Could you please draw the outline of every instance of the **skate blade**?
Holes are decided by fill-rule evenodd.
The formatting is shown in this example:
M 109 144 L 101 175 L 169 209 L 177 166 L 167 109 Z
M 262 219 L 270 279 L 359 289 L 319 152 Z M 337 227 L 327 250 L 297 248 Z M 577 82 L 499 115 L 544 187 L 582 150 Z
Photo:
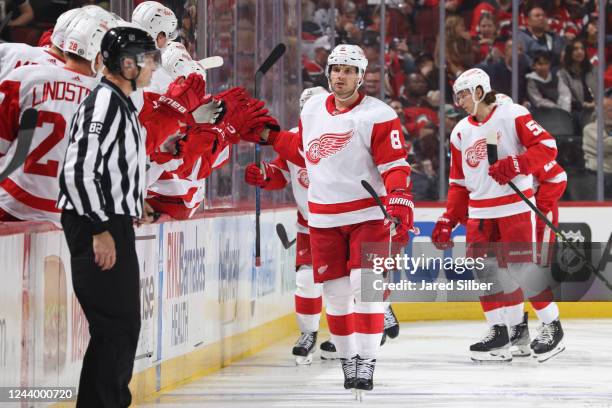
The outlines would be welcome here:
M 546 353 L 538 354 L 533 356 L 537 358 L 539 363 L 542 363 L 554 357 L 559 354 L 565 350 L 565 346 L 563 342 L 560 342 L 554 349 Z
M 333 352 L 321 350 L 321 356 L 320 354 L 321 359 L 326 360 L 334 360 L 338 358 L 337 356 L 337 352 Z
M 513 346 L 510 348 L 512 356 L 515 357 L 527 357 L 531 356 L 531 350 L 528 344 L 526 345 L 519 345 Z
M 385 329 L 384 331 L 387 336 L 392 339 L 394 339 L 398 337 L 399 333 L 399 327 L 398 329 L 388 330 L 390 329 Z
M 512 354 L 509 349 L 497 349 L 490 352 L 477 352 L 471 351 L 471 357 L 472 361 L 479 363 L 504 363 L 512 361 Z
M 311 353 L 306 356 L 295 356 L 295 361 L 296 365 L 309 365 L 312 363 L 313 359 L 313 353 Z
M 357 389 L 352 389 L 353 396 L 354 400 L 361 402 L 362 402 L 366 393 L 366 391 L 365 390 Z

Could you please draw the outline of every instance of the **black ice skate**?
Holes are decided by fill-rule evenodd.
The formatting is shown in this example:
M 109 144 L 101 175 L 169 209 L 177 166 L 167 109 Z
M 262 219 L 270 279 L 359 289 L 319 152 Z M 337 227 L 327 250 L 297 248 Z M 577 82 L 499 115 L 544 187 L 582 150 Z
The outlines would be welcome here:
M 352 389 L 355 387 L 356 375 L 357 364 L 358 356 L 356 356 L 349 358 L 340 358 L 341 366 L 343 371 L 344 377 L 344 389 Z
M 337 351 L 334 344 L 330 340 L 326 340 L 320 344 L 321 355 L 321 359 L 326 360 L 333 360 L 338 358 L 337 355 Z
M 510 327 L 510 333 L 509 333 L 511 344 L 511 352 L 513 357 L 525 357 L 531 355 L 530 340 L 528 325 L 528 314 L 526 311 L 522 322 L 516 325 Z
M 292 352 L 295 357 L 297 365 L 307 365 L 311 364 L 316 343 L 317 337 L 317 331 L 312 333 L 302 333 L 295 344 L 293 348 Z
M 548 324 L 542 324 L 538 330 L 539 332 L 537 337 L 532 341 L 531 346 L 533 353 L 533 357 L 538 359 L 539 362 L 543 362 L 564 351 L 565 347 L 563 340 L 564 334 L 559 320 L 558 319 Z
M 363 359 L 357 356 L 357 373 L 355 383 L 355 399 L 361 401 L 366 391 L 371 391 L 373 388 L 373 376 L 375 368 L 376 359 Z
M 471 355 L 471 359 L 476 362 L 508 362 L 512 360 L 512 355 L 510 349 L 511 344 L 509 339 L 507 327 L 501 324 L 492 326 L 482 340 L 470 346 Z
M 396 338 L 399 334 L 399 323 L 390 305 L 385 311 L 384 316 L 384 331 L 387 336 L 391 338 Z
M 387 334 L 383 331 L 380 343 L 381 348 L 386 342 Z

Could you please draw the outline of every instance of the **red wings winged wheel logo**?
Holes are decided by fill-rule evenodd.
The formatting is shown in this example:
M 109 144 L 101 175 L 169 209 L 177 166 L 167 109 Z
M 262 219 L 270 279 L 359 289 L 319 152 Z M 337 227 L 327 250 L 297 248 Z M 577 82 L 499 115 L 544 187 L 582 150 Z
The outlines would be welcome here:
M 316 165 L 321 159 L 329 157 L 335 154 L 344 148 L 350 141 L 354 132 L 352 129 L 343 133 L 328 133 L 324 134 L 318 138 L 313 140 L 309 143 L 307 152 L 306 153 L 306 157 L 309 162 Z
M 475 168 L 479 165 L 480 161 L 487 157 L 487 150 L 486 139 L 481 139 L 476 142 L 470 147 L 466 150 L 465 154 L 467 163 L 470 167 Z

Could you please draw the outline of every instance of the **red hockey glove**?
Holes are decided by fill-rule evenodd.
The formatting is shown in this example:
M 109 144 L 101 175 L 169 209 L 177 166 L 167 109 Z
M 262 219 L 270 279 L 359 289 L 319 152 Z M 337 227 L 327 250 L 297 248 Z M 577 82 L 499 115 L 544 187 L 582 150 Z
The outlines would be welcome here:
M 456 222 L 452 222 L 446 213 L 441 217 L 439 217 L 434 227 L 431 238 L 434 245 L 438 250 L 444 250 L 452 248 L 454 244 L 451 238 L 451 234 Z
M 501 185 L 505 185 L 518 175 L 521 174 L 521 170 L 525 167 L 521 165 L 521 156 L 509 156 L 499 160 L 495 163 L 489 167 L 489 171 L 488 173 L 495 181 Z
M 413 214 L 414 206 L 412 199 L 412 195 L 403 191 L 394 191 L 386 196 L 386 209 L 390 216 L 395 218 L 399 223 L 395 226 L 396 232 L 395 236 L 401 240 L 407 240 L 407 233 L 414 229 L 414 218 Z
M 245 181 L 249 184 L 255 186 L 262 187 L 263 189 L 269 180 L 267 177 L 267 173 L 270 171 L 269 164 L 262 161 L 263 169 L 259 168 L 255 163 L 252 163 L 247 166 L 245 170 Z
M 166 93 L 160 96 L 158 102 L 167 106 L 181 114 L 185 114 L 193 111 L 201 105 L 209 101 L 211 97 L 205 95 L 205 81 L 199 74 L 191 73 L 186 79 L 181 77 L 170 84 Z
M 264 108 L 265 104 L 263 101 L 256 101 L 249 104 L 245 111 L 239 112 L 232 118 L 227 118 L 228 122 L 232 124 L 240 136 L 242 140 L 257 143 L 261 142 L 260 132 L 261 132 L 266 124 L 272 123 L 273 119 L 268 114 L 268 110 Z

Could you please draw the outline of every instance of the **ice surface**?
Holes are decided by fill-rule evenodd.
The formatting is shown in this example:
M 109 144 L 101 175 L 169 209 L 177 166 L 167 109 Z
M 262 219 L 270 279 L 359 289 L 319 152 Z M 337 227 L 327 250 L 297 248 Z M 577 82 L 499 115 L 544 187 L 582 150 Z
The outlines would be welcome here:
M 317 351 L 312 365 L 296 367 L 290 351 L 295 338 L 289 338 L 266 349 L 254 356 L 236 363 L 212 375 L 166 393 L 157 400 L 138 406 L 193 407 L 338 407 L 356 405 L 367 407 L 449 407 L 516 408 L 520 407 L 549 408 L 573 407 L 590 408 L 612 408 L 612 320 L 562 320 L 565 333 L 566 351 L 542 364 L 531 358 L 515 358 L 513 362 L 504 364 L 475 364 L 469 359 L 468 346 L 479 339 L 486 330 L 484 322 L 465 322 L 461 321 L 402 323 L 399 338 L 388 339 L 379 356 L 375 374 L 375 389 L 367 394 L 362 404 L 352 400 L 350 392 L 343 389 L 340 365 L 338 361 L 322 361 Z M 530 323 L 532 338 L 536 333 L 536 321 Z M 320 333 L 319 342 L 326 339 L 328 335 Z

